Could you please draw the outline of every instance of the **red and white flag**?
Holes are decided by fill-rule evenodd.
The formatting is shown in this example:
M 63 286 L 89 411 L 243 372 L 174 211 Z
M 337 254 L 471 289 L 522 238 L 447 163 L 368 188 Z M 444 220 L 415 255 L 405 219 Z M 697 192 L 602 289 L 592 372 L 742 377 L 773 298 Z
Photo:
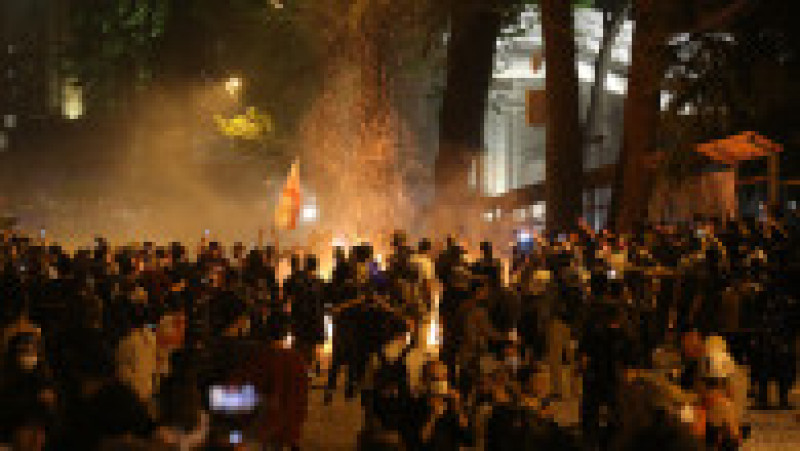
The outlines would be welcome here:
M 276 225 L 278 229 L 293 230 L 296 228 L 300 212 L 301 202 L 301 195 L 299 171 L 299 160 L 295 160 L 292 165 L 277 206 L 275 216 Z

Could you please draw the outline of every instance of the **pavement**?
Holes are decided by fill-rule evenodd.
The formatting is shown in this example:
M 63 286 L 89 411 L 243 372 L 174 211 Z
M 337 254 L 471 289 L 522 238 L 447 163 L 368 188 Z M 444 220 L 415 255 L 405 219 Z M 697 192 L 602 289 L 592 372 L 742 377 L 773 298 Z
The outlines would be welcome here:
M 301 446 L 303 450 L 355 450 L 357 437 L 363 421 L 363 414 L 358 397 L 351 400 L 345 400 L 341 389 L 336 393 L 331 404 L 326 407 L 323 403 L 323 390 L 315 389 L 310 392 L 309 414 L 304 430 Z M 790 400 L 795 408 L 791 410 L 756 410 L 749 408 L 745 414 L 745 421 L 753 426 L 751 435 L 742 448 L 743 451 L 800 451 L 800 385 L 793 390 Z M 556 403 L 556 418 L 559 423 L 565 425 L 575 425 L 579 418 L 579 401 L 574 398 Z M 315 379 L 314 385 L 321 384 L 322 379 Z

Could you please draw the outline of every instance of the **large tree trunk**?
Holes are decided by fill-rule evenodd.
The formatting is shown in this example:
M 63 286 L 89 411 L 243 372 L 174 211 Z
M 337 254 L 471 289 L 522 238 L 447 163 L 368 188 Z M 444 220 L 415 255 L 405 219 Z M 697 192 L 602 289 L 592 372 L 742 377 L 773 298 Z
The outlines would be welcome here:
M 635 224 L 646 219 L 648 203 L 651 191 L 652 169 L 646 164 L 649 156 L 656 150 L 656 136 L 660 110 L 660 96 L 662 80 L 666 69 L 665 44 L 668 34 L 665 21 L 661 20 L 656 10 L 656 0 L 634 0 L 634 10 L 635 26 L 632 50 L 632 61 L 629 72 L 628 92 L 625 104 L 623 142 L 615 177 L 609 227 L 621 232 L 633 231 Z
M 616 171 L 610 216 L 610 228 L 623 232 L 632 231 L 637 223 L 647 220 L 648 204 L 652 193 L 655 168 L 647 162 L 653 161 L 652 154 L 656 151 L 658 126 L 660 113 L 660 95 L 663 79 L 668 63 L 665 53 L 665 45 L 671 33 L 680 31 L 707 32 L 723 30 L 735 19 L 746 13 L 753 3 L 749 0 L 717 1 L 714 9 L 704 9 L 702 13 L 697 9 L 687 13 L 685 6 L 693 4 L 688 0 L 682 2 L 666 2 L 655 0 L 633 0 L 635 26 L 628 89 L 625 107 L 623 145 Z
M 546 125 L 546 173 L 545 192 L 547 209 L 546 226 L 548 231 L 571 229 L 575 227 L 582 212 L 582 190 L 583 160 L 580 127 L 578 87 L 575 60 L 574 26 L 571 3 L 560 0 L 541 0 L 541 15 L 545 43 L 547 120 Z
M 591 90 L 589 104 L 587 111 L 584 129 L 584 145 L 587 152 L 591 152 L 592 148 L 603 143 L 600 135 L 603 115 L 606 85 L 606 78 L 609 71 L 613 46 L 627 15 L 631 0 L 617 0 L 609 6 L 610 11 L 603 11 L 603 36 L 594 69 L 594 83 Z
M 436 202 L 438 211 L 446 218 L 467 200 L 468 179 L 472 164 L 479 156 L 484 146 L 483 137 L 484 120 L 496 46 L 496 41 L 501 25 L 501 13 L 495 9 L 476 4 L 468 7 L 454 7 L 451 17 L 450 37 L 447 47 L 447 65 L 446 82 L 440 120 L 439 148 L 435 168 Z

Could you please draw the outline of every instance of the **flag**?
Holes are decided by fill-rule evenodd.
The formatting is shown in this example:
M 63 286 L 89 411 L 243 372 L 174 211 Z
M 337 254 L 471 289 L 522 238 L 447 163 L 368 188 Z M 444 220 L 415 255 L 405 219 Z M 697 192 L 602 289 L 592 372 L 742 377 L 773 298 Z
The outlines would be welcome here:
M 277 228 L 287 230 L 293 230 L 296 228 L 300 210 L 301 199 L 299 169 L 299 160 L 295 160 L 290 169 L 290 171 L 280 197 L 276 210 L 275 219 Z

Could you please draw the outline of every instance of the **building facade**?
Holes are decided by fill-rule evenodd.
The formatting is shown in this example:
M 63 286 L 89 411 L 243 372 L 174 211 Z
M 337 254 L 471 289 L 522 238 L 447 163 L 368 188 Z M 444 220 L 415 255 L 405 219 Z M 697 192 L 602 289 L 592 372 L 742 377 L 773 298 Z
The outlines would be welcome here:
M 488 206 L 483 218 L 489 221 L 503 220 L 503 215 L 511 215 L 511 221 L 534 228 L 543 228 L 547 208 L 544 199 L 546 128 L 545 123 L 546 114 L 544 101 L 546 64 L 544 60 L 542 28 L 537 8 L 531 7 L 521 14 L 519 22 L 505 31 L 505 37 L 498 39 L 494 70 L 485 125 L 485 152 L 480 170 L 481 188 Z M 606 77 L 597 136 L 585 150 L 584 170 L 593 175 L 584 193 L 584 213 L 589 224 L 599 228 L 605 224 L 611 196 L 611 187 L 603 173 L 610 172 L 618 157 L 621 146 L 622 121 L 633 28 L 632 22 L 625 21 L 612 47 L 610 69 Z M 576 55 L 581 117 L 585 121 L 594 82 L 594 69 L 603 36 L 603 14 L 594 9 L 580 8 L 575 11 Z

